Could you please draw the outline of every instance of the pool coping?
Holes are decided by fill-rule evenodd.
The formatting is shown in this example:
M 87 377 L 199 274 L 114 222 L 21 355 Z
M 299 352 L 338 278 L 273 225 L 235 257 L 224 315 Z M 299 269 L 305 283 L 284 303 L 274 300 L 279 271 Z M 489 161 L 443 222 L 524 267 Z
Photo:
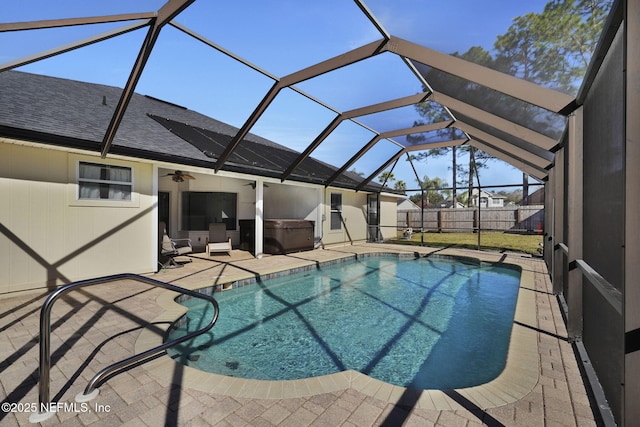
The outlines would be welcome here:
M 518 401 L 531 392 L 539 380 L 540 370 L 536 330 L 526 325 L 536 325 L 536 310 L 534 272 L 523 262 L 518 262 L 517 256 L 504 261 L 505 257 L 495 253 L 475 252 L 470 256 L 467 250 L 435 250 L 423 253 L 419 256 L 443 256 L 450 258 L 474 259 L 483 262 L 497 262 L 520 267 L 521 277 L 505 368 L 496 378 L 482 385 L 445 391 L 412 389 L 390 384 L 352 370 L 322 376 L 296 380 L 272 381 L 237 378 L 206 372 L 180 364 L 165 354 L 143 365 L 144 369 L 161 383 L 168 386 L 172 384 L 176 369 L 180 369 L 181 385 L 200 391 L 235 397 L 262 399 L 282 399 L 316 395 L 344 390 L 350 388 L 382 401 L 426 409 L 445 410 L 463 409 L 464 399 L 482 409 L 501 406 Z M 153 321 L 167 330 L 184 315 L 187 309 L 175 301 L 175 293 L 168 291 L 160 294 L 156 301 L 165 311 Z M 135 343 L 136 354 L 163 343 L 163 336 L 144 328 Z M 259 276 L 282 275 L 284 271 L 297 271 L 301 268 L 311 269 L 324 264 L 313 260 L 287 269 L 275 269 Z M 383 251 L 368 250 L 354 256 L 406 255 L 403 251 L 387 248 Z M 225 278 L 227 283 L 238 283 L 241 287 L 255 279 L 255 275 L 241 275 Z M 345 253 L 325 262 L 330 263 L 342 262 L 353 258 L 354 254 Z

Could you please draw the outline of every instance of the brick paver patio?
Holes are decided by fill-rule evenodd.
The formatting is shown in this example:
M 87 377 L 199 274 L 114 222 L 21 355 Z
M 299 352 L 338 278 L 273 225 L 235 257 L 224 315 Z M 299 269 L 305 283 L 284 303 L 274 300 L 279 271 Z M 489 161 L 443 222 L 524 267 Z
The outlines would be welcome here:
M 359 376 L 343 387 L 338 384 L 329 392 L 303 392 L 294 397 L 280 389 L 281 398 L 246 397 L 250 392 L 233 391 L 233 385 L 221 392 L 220 380 L 208 385 L 209 375 L 192 375 L 194 370 L 175 363 L 167 355 L 109 378 L 101 387 L 99 396 L 85 405 L 72 403 L 94 374 L 109 364 L 131 355 L 145 345 L 144 336 L 161 337 L 180 311 L 166 312 L 167 291 L 136 282 L 105 284 L 73 291 L 56 302 L 52 315 L 52 343 L 51 398 L 60 404 L 59 411 L 41 425 L 90 426 L 130 425 L 135 426 L 182 425 L 251 426 L 480 426 L 596 426 L 571 344 L 566 339 L 566 330 L 543 261 L 523 255 L 446 249 L 437 253 L 475 257 L 490 261 L 518 262 L 533 279 L 530 284 L 521 285 L 520 296 L 531 299 L 534 315 L 514 321 L 514 335 L 534 336 L 534 354 L 510 357 L 508 364 L 528 363 L 522 368 L 535 374 L 504 378 L 503 388 L 491 386 L 474 393 L 467 390 L 394 394 L 393 390 L 383 395 L 384 387 L 372 382 L 362 384 Z M 0 299 L 0 392 L 3 404 L 0 420 L 1 426 L 30 425 L 28 408 L 37 402 L 39 309 L 47 295 L 44 291 L 5 296 Z M 282 256 L 267 256 L 258 260 L 241 251 L 234 251 L 232 256 L 197 257 L 183 268 L 163 271 L 151 277 L 187 288 L 199 288 L 294 267 L 299 267 L 372 251 L 391 251 L 429 253 L 436 249 L 372 244 L 340 247 Z M 277 392 L 278 384 L 273 383 L 265 393 Z

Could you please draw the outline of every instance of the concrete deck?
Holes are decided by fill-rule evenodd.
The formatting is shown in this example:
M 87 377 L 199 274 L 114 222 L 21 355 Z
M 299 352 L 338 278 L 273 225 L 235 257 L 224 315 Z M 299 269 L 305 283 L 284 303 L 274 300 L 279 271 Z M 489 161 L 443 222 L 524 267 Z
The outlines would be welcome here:
M 233 251 L 232 256 L 216 255 L 209 258 L 198 254 L 182 268 L 162 271 L 151 276 L 155 279 L 193 289 L 232 283 L 239 285 L 258 276 L 265 277 L 286 269 L 302 269 L 372 252 L 394 252 L 464 256 L 521 265 L 523 271 L 507 365 L 503 373 L 493 381 L 482 386 L 448 391 L 415 391 L 387 384 L 352 371 L 306 380 L 276 382 L 244 380 L 205 373 L 176 363 L 166 355 L 108 379 L 100 388 L 100 395 L 86 404 L 74 403 L 74 397 L 82 392 L 88 381 L 105 366 L 160 343 L 165 330 L 184 312 L 183 308 L 174 303 L 175 294 L 137 282 L 104 284 L 73 291 L 56 302 L 52 315 L 52 342 L 51 399 L 58 404 L 58 412 L 41 425 L 87 426 L 112 425 L 152 426 L 163 425 L 270 426 L 372 426 L 376 425 L 463 426 L 485 425 L 496 426 L 596 426 L 571 345 L 566 341 L 566 330 L 543 263 L 540 259 L 514 254 L 373 244 L 367 244 L 255 259 L 245 252 Z M 0 298 L 0 393 L 3 401 L 0 426 L 28 425 L 32 407 L 37 404 L 39 310 L 46 296 L 46 292 L 31 292 Z

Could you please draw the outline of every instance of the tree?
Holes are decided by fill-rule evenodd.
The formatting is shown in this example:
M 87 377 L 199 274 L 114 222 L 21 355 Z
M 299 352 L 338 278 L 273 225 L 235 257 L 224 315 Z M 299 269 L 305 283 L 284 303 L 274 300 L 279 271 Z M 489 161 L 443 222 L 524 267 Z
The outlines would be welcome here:
M 347 172 L 360 176 L 361 177 L 365 177 L 365 173 L 363 172 L 357 171 L 354 167 Z
M 424 201 L 425 205 L 423 207 L 441 202 L 447 197 L 451 193 L 447 190 L 442 191 L 441 189 L 448 186 L 447 181 L 438 177 L 431 179 L 426 175 L 425 175 L 422 180 L 417 179 L 418 183 L 424 194 Z M 417 194 L 410 197 L 413 202 L 420 205 L 421 201 L 421 194 Z
M 401 180 L 397 180 L 392 172 L 385 171 L 380 174 L 377 178 L 380 182 L 384 184 L 388 187 L 393 183 L 393 189 L 400 191 L 406 191 L 406 183 Z
M 399 180 L 394 183 L 394 189 L 397 190 L 401 191 L 406 192 L 407 188 L 406 184 L 403 180 Z
M 502 71 L 529 81 L 569 93 L 575 94 L 587 67 L 600 35 L 606 17 L 611 6 L 612 0 L 551 0 L 540 14 L 531 13 L 515 18 L 512 25 L 504 35 L 498 36 L 494 46 L 497 55 L 496 62 Z
M 425 161 L 430 157 L 438 157 L 452 153 L 452 162 L 453 194 L 454 202 L 457 201 L 457 189 L 459 184 L 471 188 L 474 176 L 479 176 L 479 169 L 486 167 L 486 162 L 494 157 L 468 144 L 460 147 L 449 147 L 427 150 L 416 155 L 412 158 Z M 487 103 L 496 104 L 500 102 L 493 91 L 489 91 L 485 88 L 450 74 L 445 73 L 435 69 L 430 69 L 426 74 L 426 79 L 436 91 L 440 90 L 452 97 L 464 100 L 468 98 L 477 99 L 475 103 L 481 105 Z M 416 109 L 421 116 L 425 117 L 427 123 L 435 123 L 452 119 L 450 113 L 444 108 L 428 100 L 416 105 Z M 463 54 L 455 52 L 451 55 L 495 69 L 494 60 L 489 52 L 476 45 Z M 465 139 L 465 135 L 453 126 L 437 131 L 437 135 L 443 140 Z M 419 136 L 412 135 L 406 138 L 412 143 L 427 142 L 419 140 Z M 458 161 L 458 156 L 468 155 L 468 161 L 466 165 Z M 424 122 L 414 122 L 414 126 L 422 125 Z M 457 117 L 461 115 L 453 110 L 453 115 Z
M 378 176 L 378 180 L 382 183 L 389 183 L 389 184 L 395 181 L 395 177 L 392 172 L 385 172 L 387 171 L 383 172 Z
M 570 93 L 575 93 L 587 67 L 613 0 L 551 0 L 541 13 L 531 13 L 515 18 L 506 33 L 497 37 L 492 53 L 479 46 L 475 46 L 463 53 L 455 52 L 451 55 L 548 87 Z M 553 138 L 558 138 L 564 126 L 564 118 L 558 115 L 456 76 L 425 66 L 421 70 L 426 80 L 435 90 Z M 479 177 L 479 171 L 491 156 L 471 147 L 466 147 L 456 151 L 470 150 L 468 169 L 453 166 L 454 188 L 458 182 L 457 176 L 463 175 L 462 182 L 471 188 L 474 176 Z M 417 112 L 429 123 L 451 119 L 444 108 L 437 108 L 429 101 L 416 105 Z M 414 158 L 420 160 L 445 154 L 449 149 L 427 150 Z M 481 129 L 485 125 L 452 110 L 455 117 Z M 454 129 L 448 128 L 438 132 L 443 136 Z M 414 126 L 424 123 L 415 121 Z M 417 143 L 420 137 L 413 137 Z
M 505 197 L 505 201 L 508 202 L 518 205 L 522 200 L 523 193 L 521 189 L 516 189 L 516 190 L 509 192 L 503 190 L 499 192 L 497 194 Z
M 469 206 L 469 192 L 467 191 L 464 192 L 458 195 L 458 202 L 463 204 L 464 205 Z
M 551 0 L 541 13 L 531 13 L 515 18 L 506 33 L 497 37 L 494 47 L 496 57 L 494 63 L 496 69 L 543 86 L 575 95 L 584 75 L 600 35 L 607 14 L 611 6 L 612 0 Z M 508 102 L 503 102 L 498 106 L 494 113 L 553 138 L 558 138 L 564 127 L 564 119 L 558 115 L 518 100 L 506 98 Z

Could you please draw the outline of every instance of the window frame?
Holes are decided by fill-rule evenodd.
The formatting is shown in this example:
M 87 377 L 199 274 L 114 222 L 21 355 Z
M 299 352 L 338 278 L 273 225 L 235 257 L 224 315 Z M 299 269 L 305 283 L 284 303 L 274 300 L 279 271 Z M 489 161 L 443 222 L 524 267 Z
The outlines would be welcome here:
M 112 208 L 140 208 L 140 199 L 139 188 L 140 174 L 137 163 L 122 161 L 115 159 L 100 159 L 89 156 L 77 155 L 71 153 L 68 158 L 67 169 L 67 184 L 66 194 L 68 206 L 85 207 Z M 85 181 L 80 176 L 80 163 L 86 163 L 130 168 L 131 172 L 131 191 L 131 196 L 130 200 L 123 200 L 90 198 L 80 198 L 80 181 Z
M 77 164 L 76 183 L 77 192 L 76 195 L 76 200 L 84 202 L 98 202 L 133 203 L 134 199 L 134 168 L 130 166 L 116 165 L 118 164 L 99 163 L 83 160 L 78 160 Z M 101 193 L 111 185 L 123 187 L 128 187 L 128 198 L 120 199 L 105 197 L 92 198 L 88 197 L 82 197 L 82 183 L 99 184 L 101 187 L 99 191 Z M 114 168 L 129 170 L 130 181 L 120 181 L 115 179 L 105 178 L 102 177 L 103 171 Z M 81 168 L 82 164 L 100 167 L 101 174 L 101 178 L 91 178 L 81 177 Z

